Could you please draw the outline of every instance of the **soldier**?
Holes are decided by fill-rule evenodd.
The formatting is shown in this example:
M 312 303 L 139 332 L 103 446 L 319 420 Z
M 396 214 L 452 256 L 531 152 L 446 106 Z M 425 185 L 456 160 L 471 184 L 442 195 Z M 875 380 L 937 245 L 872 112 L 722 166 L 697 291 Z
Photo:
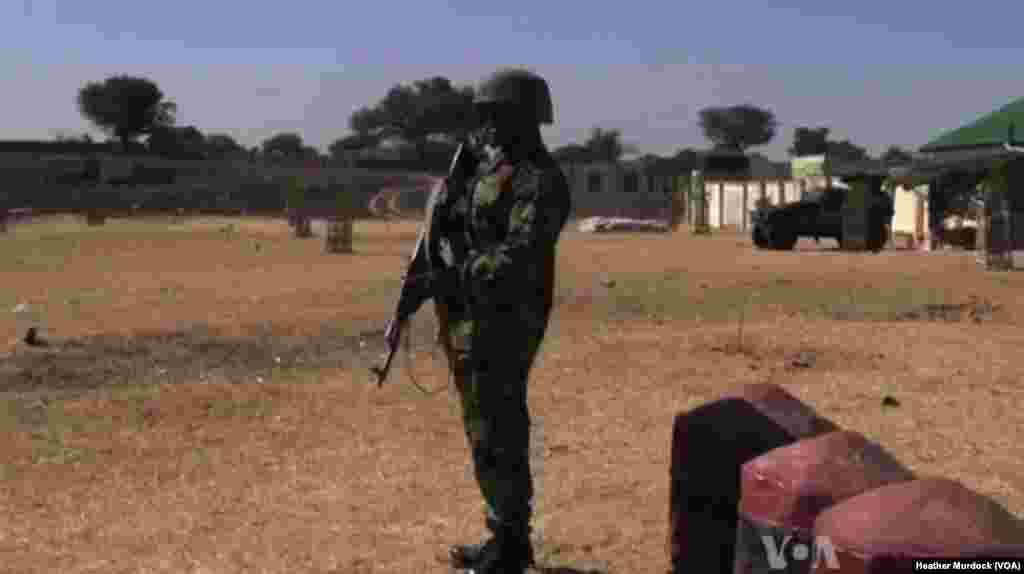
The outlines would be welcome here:
M 486 150 L 464 190 L 457 190 L 438 204 L 448 217 L 442 249 L 454 265 L 440 302 L 441 336 L 460 398 L 465 431 L 472 455 L 476 480 L 485 503 L 487 527 L 493 535 L 483 544 L 453 546 L 449 553 L 453 566 L 480 574 L 521 573 L 534 559 L 530 540 L 533 487 L 529 464 L 529 417 L 527 403 L 527 378 L 545 332 L 553 305 L 556 244 L 572 208 L 568 182 L 543 143 L 539 125 L 553 123 L 553 111 L 548 84 L 536 74 L 519 70 L 500 70 L 483 81 L 474 97 Z

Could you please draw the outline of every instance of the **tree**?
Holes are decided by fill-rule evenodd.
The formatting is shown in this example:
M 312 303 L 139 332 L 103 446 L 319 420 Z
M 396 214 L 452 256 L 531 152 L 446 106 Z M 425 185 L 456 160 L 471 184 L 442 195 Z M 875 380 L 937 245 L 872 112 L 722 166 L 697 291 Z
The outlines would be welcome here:
M 359 137 L 371 137 L 384 122 L 379 117 L 380 111 L 376 108 L 364 108 L 358 110 L 351 115 L 349 119 L 349 128 Z
M 102 82 L 90 82 L 79 90 L 77 101 L 80 113 L 104 132 L 112 135 L 126 147 L 139 136 L 150 133 L 154 128 L 171 126 L 175 123 L 176 104 L 164 100 L 164 94 L 154 82 L 145 78 L 122 75 L 110 77 Z
M 796 157 L 827 154 L 828 150 L 828 136 L 831 128 L 823 127 L 817 128 L 797 127 L 794 132 L 794 137 L 793 146 L 788 149 L 790 156 Z
M 553 158 L 560 162 L 586 163 L 594 160 L 591 149 L 586 146 L 577 144 L 568 144 L 552 150 L 552 154 Z
M 261 145 L 261 151 L 264 156 L 288 159 L 304 159 L 307 155 L 308 151 L 300 134 L 293 132 L 279 133 L 263 141 Z
M 695 150 L 691 148 L 685 148 L 676 152 L 672 159 L 675 163 L 688 172 L 698 168 L 699 153 Z
M 595 126 L 583 146 L 588 152 L 591 158 L 601 161 L 612 162 L 617 162 L 623 154 L 629 151 L 633 151 L 632 146 L 628 146 L 622 143 L 620 130 L 605 130 Z
M 635 146 L 623 143 L 620 130 L 607 130 L 596 126 L 591 132 L 584 144 L 571 143 L 553 150 L 552 155 L 558 162 L 572 162 L 583 163 L 596 161 L 611 162 L 616 162 L 620 160 L 623 154 L 636 152 Z
M 826 127 L 811 128 L 805 127 L 797 127 L 794 132 L 793 146 L 788 149 L 790 156 L 796 157 L 827 154 L 832 159 L 843 161 L 858 161 L 870 159 L 870 155 L 865 148 L 856 145 L 848 140 L 836 141 L 829 139 L 830 128 Z
M 860 161 L 870 159 L 870 156 L 866 149 L 851 143 L 848 139 L 841 141 L 832 141 L 828 142 L 827 153 L 830 160 L 849 161 Z
M 375 105 L 359 109 L 350 117 L 349 124 L 352 131 L 361 136 L 370 136 L 381 139 L 397 136 L 414 145 L 420 157 L 424 157 L 428 140 L 432 136 L 441 136 L 449 140 L 465 137 L 477 124 L 472 102 L 474 90 L 470 87 L 457 88 L 445 77 L 433 77 L 415 82 L 411 85 L 396 85 Z
M 212 158 L 223 158 L 225 157 L 244 154 L 246 151 L 234 138 L 226 134 L 216 133 L 205 136 L 205 147 L 208 156 Z
M 718 148 L 745 152 L 747 148 L 766 144 L 774 138 L 777 127 L 773 112 L 747 104 L 729 107 L 710 107 L 702 109 L 699 113 L 701 127 L 707 139 Z
M 343 156 L 345 152 L 376 148 L 380 142 L 379 138 L 369 133 L 358 133 L 357 133 L 337 139 L 329 145 L 328 150 L 329 155 L 333 158 L 339 158 Z
M 884 163 L 891 164 L 902 164 L 909 163 L 913 158 L 912 154 L 897 146 L 890 146 L 883 154 L 881 158 Z
M 157 126 L 152 129 L 147 141 L 147 147 L 152 152 L 166 157 L 181 158 L 205 158 L 207 154 L 207 141 L 203 134 L 194 126 L 181 127 L 165 126 Z
M 321 153 L 315 146 L 303 145 L 300 158 L 311 160 L 317 160 L 321 158 Z

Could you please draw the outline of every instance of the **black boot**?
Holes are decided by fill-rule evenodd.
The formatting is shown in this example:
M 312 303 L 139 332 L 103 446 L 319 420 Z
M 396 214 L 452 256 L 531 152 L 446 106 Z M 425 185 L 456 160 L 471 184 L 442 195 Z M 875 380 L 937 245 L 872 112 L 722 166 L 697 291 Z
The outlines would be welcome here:
M 534 565 L 534 555 L 528 529 L 492 528 L 495 534 L 484 543 L 469 545 L 455 545 L 448 552 L 453 567 L 457 569 L 469 569 L 475 574 L 522 574 L 528 566 Z M 489 521 L 488 526 L 492 526 Z
M 454 568 L 461 569 L 472 568 L 480 562 L 487 549 L 488 545 L 492 545 L 497 542 L 492 538 L 486 541 L 477 544 L 459 545 L 453 545 L 449 550 L 449 556 L 451 564 Z

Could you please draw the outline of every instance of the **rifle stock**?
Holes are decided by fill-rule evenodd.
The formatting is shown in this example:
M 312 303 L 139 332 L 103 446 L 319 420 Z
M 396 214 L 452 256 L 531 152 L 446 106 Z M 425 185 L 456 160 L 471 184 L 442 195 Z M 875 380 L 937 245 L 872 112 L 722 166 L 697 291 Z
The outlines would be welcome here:
M 441 231 L 434 226 L 436 219 L 435 212 L 441 193 L 461 193 L 465 179 L 472 174 L 476 166 L 476 159 L 467 149 L 467 143 L 463 142 L 458 147 L 453 157 L 448 176 L 444 181 L 444 186 L 439 185 L 432 191 L 427 203 L 426 214 L 406 272 L 402 277 L 401 289 L 394 313 L 388 323 L 385 332 L 385 341 L 388 348 L 388 353 L 383 365 L 371 368 L 378 387 L 382 386 L 388 375 L 401 338 L 402 331 L 408 319 L 418 311 L 426 301 L 434 297 L 432 282 L 435 273 L 432 246 L 434 236 Z

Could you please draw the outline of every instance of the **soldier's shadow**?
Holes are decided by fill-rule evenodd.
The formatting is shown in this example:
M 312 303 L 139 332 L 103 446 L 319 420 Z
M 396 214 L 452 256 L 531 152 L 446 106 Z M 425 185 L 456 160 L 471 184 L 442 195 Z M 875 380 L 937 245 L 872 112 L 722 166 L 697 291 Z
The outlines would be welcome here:
M 558 566 L 552 565 L 535 565 L 532 569 L 528 571 L 531 574 L 608 574 L 607 568 L 599 567 L 576 567 L 569 565 L 562 565 Z

